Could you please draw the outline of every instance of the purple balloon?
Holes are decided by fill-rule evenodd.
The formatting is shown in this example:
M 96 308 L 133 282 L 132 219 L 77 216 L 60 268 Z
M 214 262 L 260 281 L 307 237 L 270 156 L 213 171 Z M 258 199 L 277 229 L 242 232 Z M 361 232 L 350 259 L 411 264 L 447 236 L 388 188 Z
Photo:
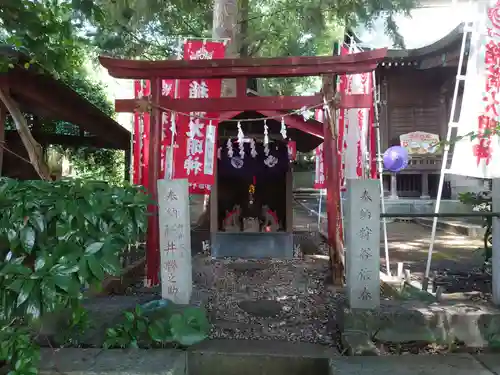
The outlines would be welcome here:
M 383 161 L 385 169 L 386 169 L 392 172 L 398 172 L 402 170 L 407 167 L 409 158 L 408 152 L 404 147 L 400 146 L 393 146 L 386 150 L 383 156 Z

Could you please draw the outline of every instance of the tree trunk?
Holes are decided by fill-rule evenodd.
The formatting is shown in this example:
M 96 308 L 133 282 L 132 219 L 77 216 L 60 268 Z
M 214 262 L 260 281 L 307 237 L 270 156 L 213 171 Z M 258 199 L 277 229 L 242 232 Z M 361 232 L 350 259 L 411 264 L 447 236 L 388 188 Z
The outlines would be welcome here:
M 214 0 L 213 23 L 212 37 L 215 39 L 229 39 L 226 49 L 226 57 L 238 57 L 239 47 L 238 48 L 240 26 L 239 28 L 239 17 L 238 0 Z M 222 85 L 222 97 L 236 97 L 236 79 L 224 79 Z
M 241 31 L 246 32 L 246 27 L 240 27 L 240 21 L 241 15 L 239 11 L 239 1 L 246 5 L 243 14 L 244 19 L 243 23 L 246 24 L 248 9 L 248 0 L 214 0 L 213 23 L 212 37 L 215 39 L 229 39 L 226 49 L 226 57 L 231 58 L 239 57 L 242 47 L 248 45 L 242 39 Z M 236 79 L 223 79 L 221 97 L 236 97 Z M 197 223 L 202 228 L 206 228 L 210 226 L 210 207 L 212 203 L 212 193 L 200 216 Z M 218 188 L 216 183 L 213 188 Z M 246 34 L 242 37 L 246 40 Z
M 0 104 L 0 177 L 2 176 L 3 164 L 4 148 L 3 148 L 5 140 L 5 129 L 6 115 L 7 111 L 1 103 Z
M 3 103 L 11 115 L 21 139 L 28 153 L 29 159 L 35 170 L 42 180 L 51 181 L 50 170 L 45 161 L 42 147 L 33 137 L 27 123 L 16 102 L 5 90 L 0 88 L 0 99 Z

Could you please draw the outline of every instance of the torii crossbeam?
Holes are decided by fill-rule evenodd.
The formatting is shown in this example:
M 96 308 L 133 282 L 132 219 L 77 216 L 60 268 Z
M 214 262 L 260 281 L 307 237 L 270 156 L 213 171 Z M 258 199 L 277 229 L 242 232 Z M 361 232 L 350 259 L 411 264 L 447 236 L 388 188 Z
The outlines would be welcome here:
M 341 56 L 260 58 L 177 61 L 172 60 L 158 61 L 125 60 L 106 57 L 98 58 L 112 77 L 127 79 L 151 79 L 151 99 L 156 105 L 151 114 L 151 128 L 149 150 L 149 193 L 157 203 L 157 183 L 160 167 L 161 113 L 157 106 L 180 112 L 198 111 L 209 112 L 224 112 L 254 110 L 269 110 L 288 111 L 321 104 L 326 96 L 330 101 L 334 93 L 332 84 L 324 85 L 322 95 L 291 97 L 246 97 L 246 83 L 248 78 L 293 77 L 309 76 L 355 74 L 373 71 L 386 56 L 387 48 Z M 237 98 L 197 99 L 169 99 L 161 97 L 161 79 L 209 79 L 237 78 Z M 323 127 L 323 136 L 325 144 L 325 166 L 328 185 L 327 194 L 327 207 L 329 242 L 335 254 L 340 254 L 337 247 L 336 234 L 340 202 L 339 191 L 340 185 L 337 170 L 337 144 L 334 123 L 335 119 L 325 116 Z M 146 263 L 147 278 L 155 279 L 159 271 L 159 232 L 157 206 L 152 204 L 149 209 Z M 341 97 L 335 108 L 369 108 L 371 101 L 370 95 L 351 95 Z M 137 100 L 116 100 L 115 107 L 118 112 L 135 112 L 137 105 Z M 334 279 L 339 280 L 344 267 L 334 267 Z M 337 256 L 331 262 L 338 263 L 341 257 Z M 318 134 L 317 129 L 310 134 Z M 331 114 L 333 106 L 329 103 Z

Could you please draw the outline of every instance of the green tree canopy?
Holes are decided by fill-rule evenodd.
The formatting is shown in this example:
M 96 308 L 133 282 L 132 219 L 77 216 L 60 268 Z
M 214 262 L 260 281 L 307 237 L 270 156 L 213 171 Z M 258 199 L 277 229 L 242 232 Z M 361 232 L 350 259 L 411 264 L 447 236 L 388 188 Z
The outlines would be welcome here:
M 33 58 L 31 62 L 37 64 L 48 73 L 59 79 L 111 117 L 114 111 L 100 82 L 90 79 L 85 64 L 96 54 L 95 49 L 86 35 L 88 26 L 80 9 L 85 7 L 85 1 L 76 2 L 61 0 L 24 1 L 18 0 L 0 0 L 0 44 L 17 47 L 18 51 Z M 64 153 L 73 163 L 77 171 L 91 177 L 90 171 L 95 170 L 99 178 L 106 178 L 116 179 L 116 176 L 122 174 L 123 166 L 116 162 L 123 159 L 113 150 L 96 150 L 92 148 L 65 148 L 57 147 L 59 151 Z M 10 59 L 3 60 L 3 69 L 17 62 Z
M 332 54 L 333 42 L 341 38 L 344 29 L 362 23 L 370 26 L 372 21 L 378 17 L 385 18 L 387 31 L 400 46 L 404 45 L 394 21 L 394 15 L 401 12 L 408 13 L 416 4 L 416 0 L 237 0 L 240 11 L 238 25 L 239 31 L 238 49 L 241 56 L 261 56 L 265 57 L 286 56 L 326 55 Z M 75 0 L 74 3 L 82 2 L 87 5 L 79 8 L 80 16 L 90 20 L 94 28 L 88 35 L 104 54 L 122 57 L 149 59 L 163 59 L 169 56 L 176 56 L 179 40 L 190 37 L 203 38 L 211 38 L 211 29 L 213 6 L 212 0 L 108 0 L 95 0 L 92 5 L 83 0 Z M 311 79 L 271 79 L 263 85 L 264 90 L 282 94 L 291 94 L 297 89 L 310 84 Z

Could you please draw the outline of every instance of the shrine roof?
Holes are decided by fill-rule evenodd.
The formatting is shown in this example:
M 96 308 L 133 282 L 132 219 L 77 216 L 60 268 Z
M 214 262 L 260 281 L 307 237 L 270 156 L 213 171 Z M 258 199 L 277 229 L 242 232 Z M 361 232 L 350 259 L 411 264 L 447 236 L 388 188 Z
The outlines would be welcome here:
M 297 151 L 302 152 L 310 152 L 319 146 L 323 141 L 323 124 L 313 119 L 305 121 L 302 116 L 296 115 L 290 115 L 285 112 L 275 111 L 245 111 L 241 112 L 227 112 L 223 114 L 222 118 L 231 119 L 262 119 L 251 122 L 242 122 L 242 127 L 245 134 L 253 137 L 259 136 L 263 136 L 264 129 L 263 125 L 263 118 L 270 117 L 275 117 L 277 118 L 267 120 L 268 130 L 270 136 L 277 136 L 278 139 L 283 139 L 280 133 L 281 127 L 281 121 L 280 116 L 283 116 L 287 129 L 287 138 L 296 142 Z M 237 137 L 237 124 L 233 121 L 222 121 L 219 125 L 219 136 L 224 137 Z
M 378 69 L 382 69 L 402 67 L 410 67 L 421 70 L 434 68 L 457 67 L 460 55 L 462 37 L 465 23 L 461 23 L 445 36 L 433 43 L 422 47 L 410 49 L 389 49 L 386 56 L 379 64 Z M 353 37 L 355 43 L 365 50 L 371 50 L 358 40 L 358 38 Z M 349 43 L 349 37 L 347 37 L 345 43 Z
M 168 79 L 212 78 L 263 77 L 286 77 L 315 76 L 323 74 L 352 74 L 373 71 L 377 65 L 386 55 L 387 49 L 383 48 L 344 56 L 311 56 L 264 58 L 231 58 L 208 60 L 178 60 L 150 61 L 117 59 L 101 56 L 99 59 L 101 63 L 108 71 L 110 75 L 116 78 L 141 79 L 149 79 L 153 77 Z
M 404 50 L 400 49 L 389 49 L 381 65 L 388 62 L 401 61 L 411 61 L 442 54 L 460 48 L 460 44 L 462 39 L 464 27 L 464 23 L 461 23 L 447 35 L 435 42 L 424 47 Z
M 32 65 L 28 70 L 21 67 L 16 67 L 0 74 L 0 85 L 8 88 L 11 95 L 20 106 L 21 110 L 43 119 L 64 122 L 67 129 L 44 128 L 36 130 L 41 137 L 45 136 L 53 144 L 65 144 L 77 146 L 84 145 L 91 145 L 95 147 L 104 148 L 126 149 L 130 148 L 130 132 L 66 84 L 56 79 L 38 65 Z M 20 61 L 20 65 L 29 61 L 28 57 L 9 46 L 0 46 L 0 55 L 9 58 L 15 58 Z

